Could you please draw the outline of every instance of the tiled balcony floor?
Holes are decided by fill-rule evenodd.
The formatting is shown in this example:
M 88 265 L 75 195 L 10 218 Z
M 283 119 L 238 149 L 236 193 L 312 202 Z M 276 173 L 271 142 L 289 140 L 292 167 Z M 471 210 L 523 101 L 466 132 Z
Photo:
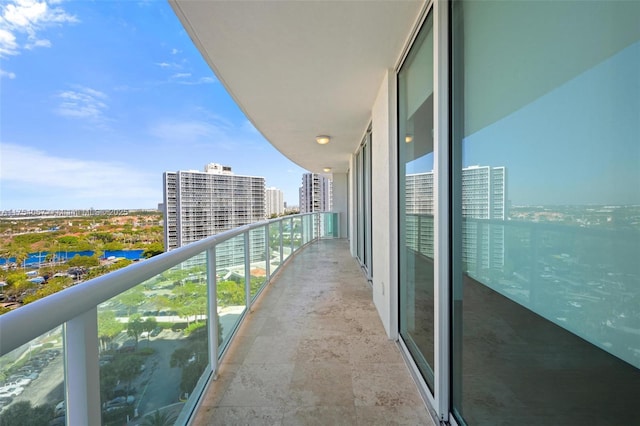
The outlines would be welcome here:
M 219 370 L 219 378 L 210 386 L 193 424 L 200 425 L 434 425 L 395 343 L 387 339 L 373 303 L 371 291 L 357 263 L 351 256 L 345 240 L 323 240 L 302 250 L 270 284 L 243 325 Z

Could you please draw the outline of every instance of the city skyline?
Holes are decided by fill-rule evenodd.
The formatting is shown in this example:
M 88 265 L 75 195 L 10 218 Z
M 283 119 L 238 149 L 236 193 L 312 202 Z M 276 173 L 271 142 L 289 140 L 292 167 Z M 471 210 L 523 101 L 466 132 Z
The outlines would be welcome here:
M 304 171 L 273 148 L 253 126 L 217 80 L 192 43 L 167 2 L 35 2 L 9 1 L 0 6 L 0 128 L 0 209 L 128 209 L 155 208 L 162 200 L 162 173 L 168 170 L 188 170 L 210 161 L 232 164 L 237 174 L 265 176 L 267 185 L 281 188 L 288 204 L 297 204 L 299 180 Z

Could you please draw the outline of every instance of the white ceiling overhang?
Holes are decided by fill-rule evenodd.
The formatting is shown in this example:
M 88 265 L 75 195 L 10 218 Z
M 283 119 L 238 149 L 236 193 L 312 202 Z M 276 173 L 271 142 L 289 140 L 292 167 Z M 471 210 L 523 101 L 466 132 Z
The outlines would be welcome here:
M 334 172 L 346 172 L 350 156 L 357 148 L 371 119 L 371 109 L 387 71 L 395 66 L 418 18 L 424 2 L 419 0 L 384 1 L 368 0 L 346 1 L 251 1 L 170 0 L 171 5 L 195 44 L 218 78 L 248 118 L 270 143 L 292 161 L 311 172 L 322 172 L 323 167 L 331 167 Z M 315 143 L 315 135 L 331 135 L 331 143 L 322 146 Z

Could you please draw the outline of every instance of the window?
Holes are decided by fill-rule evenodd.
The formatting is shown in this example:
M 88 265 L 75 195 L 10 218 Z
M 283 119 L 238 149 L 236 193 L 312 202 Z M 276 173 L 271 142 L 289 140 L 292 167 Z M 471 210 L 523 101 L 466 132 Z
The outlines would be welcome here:
M 453 111 L 454 286 L 453 317 L 453 409 L 459 423 L 496 425 L 496 415 L 504 424 L 640 424 L 640 415 L 634 408 L 640 380 L 640 104 L 640 2 L 523 2 L 460 1 L 452 3 Z

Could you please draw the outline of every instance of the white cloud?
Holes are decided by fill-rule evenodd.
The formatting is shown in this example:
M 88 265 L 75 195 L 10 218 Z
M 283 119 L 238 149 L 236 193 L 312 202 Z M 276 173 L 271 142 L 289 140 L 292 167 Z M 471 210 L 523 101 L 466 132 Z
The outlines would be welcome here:
M 215 83 L 217 80 L 211 77 L 201 77 L 201 78 L 194 80 L 177 80 L 176 82 L 183 85 L 191 85 L 210 84 Z
M 51 47 L 51 41 L 38 37 L 38 33 L 51 27 L 80 22 L 77 17 L 68 13 L 58 6 L 53 6 L 59 3 L 58 1 L 36 0 L 10 0 L 3 3 L 0 7 L 0 57 L 19 54 L 21 48 L 30 49 L 37 47 Z
M 16 75 L 15 73 L 6 71 L 1 69 L 0 70 L 0 78 L 4 78 L 15 79 Z
M 123 164 L 56 156 L 37 149 L 3 142 L 1 146 L 0 167 L 0 183 L 3 188 L 3 198 L 13 200 L 12 204 L 17 204 L 22 197 L 26 201 L 37 191 L 43 189 L 59 202 L 63 200 L 77 205 L 68 208 L 77 208 L 89 205 L 107 207 L 127 206 L 133 208 L 140 206 L 154 205 L 161 196 L 158 186 L 158 176 L 141 172 L 132 167 Z M 7 188 L 15 188 L 15 194 L 9 194 Z M 17 205 L 13 208 L 27 208 Z M 33 173 L 24 171 L 33 169 Z
M 177 55 L 176 54 L 180 53 L 180 51 L 178 49 L 174 48 L 171 50 L 171 54 L 173 55 Z
M 31 50 L 38 47 L 46 47 L 48 48 L 52 46 L 52 44 L 50 40 L 44 39 L 41 39 L 37 40 L 33 41 L 35 42 L 25 44 L 25 48 L 29 50 Z
M 186 78 L 191 77 L 192 74 L 190 73 L 177 73 L 173 75 L 172 74 L 171 78 L 179 79 L 180 78 Z
M 18 45 L 16 41 L 16 37 L 10 32 L 0 27 L 0 57 L 17 54 L 18 50 Z
M 89 119 L 95 122 L 101 122 L 105 121 L 104 112 L 109 108 L 105 101 L 109 97 L 102 92 L 86 87 L 77 86 L 74 90 L 70 90 L 59 92 L 57 96 L 60 103 L 55 111 L 60 115 L 73 118 L 84 118 Z

